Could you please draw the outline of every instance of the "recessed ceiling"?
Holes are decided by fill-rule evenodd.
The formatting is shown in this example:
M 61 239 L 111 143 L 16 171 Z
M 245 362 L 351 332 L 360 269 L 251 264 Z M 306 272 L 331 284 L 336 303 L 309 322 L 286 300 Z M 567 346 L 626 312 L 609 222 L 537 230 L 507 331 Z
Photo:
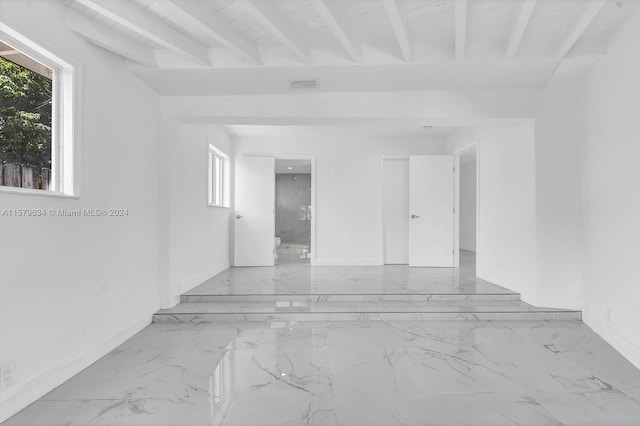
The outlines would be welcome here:
M 468 65 L 459 63 L 388 65 L 354 65 L 347 67 L 318 66 L 311 68 L 292 67 L 282 68 L 198 69 L 153 69 L 135 72 L 141 79 L 159 94 L 165 96 L 200 96 L 293 93 L 289 84 L 294 80 L 318 80 L 318 93 L 341 92 L 407 91 L 441 89 L 527 88 L 542 87 L 557 66 L 553 61 L 532 63 L 489 63 L 475 64 L 471 73 Z

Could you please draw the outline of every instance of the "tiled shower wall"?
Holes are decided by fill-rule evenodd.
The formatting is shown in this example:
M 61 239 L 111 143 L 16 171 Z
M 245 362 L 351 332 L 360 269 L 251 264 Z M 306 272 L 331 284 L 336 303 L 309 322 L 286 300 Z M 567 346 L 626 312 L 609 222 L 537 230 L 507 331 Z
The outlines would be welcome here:
M 275 225 L 276 231 L 276 236 L 280 236 L 283 243 L 310 244 L 311 224 L 310 220 L 301 220 L 300 208 L 311 205 L 311 174 L 276 174 L 276 208 L 275 215 L 276 221 Z

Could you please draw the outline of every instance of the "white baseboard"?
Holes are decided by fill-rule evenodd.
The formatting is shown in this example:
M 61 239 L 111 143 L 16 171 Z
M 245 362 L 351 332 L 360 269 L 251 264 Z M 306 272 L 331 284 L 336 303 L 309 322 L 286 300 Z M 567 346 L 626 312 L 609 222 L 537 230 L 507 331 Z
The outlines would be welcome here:
M 180 294 L 178 297 L 183 294 L 191 290 L 201 284 L 210 279 L 229 268 L 231 264 L 227 263 L 226 264 L 218 266 L 212 269 L 193 278 L 184 281 L 180 283 L 179 288 Z
M 640 348 L 631 342 L 624 336 L 622 335 L 608 323 L 600 319 L 590 311 L 584 308 L 582 315 L 583 322 L 606 341 L 629 361 L 638 368 L 640 368 Z
M 318 258 L 313 259 L 313 265 L 322 266 L 378 266 L 383 264 L 380 258 L 340 258 L 336 259 Z
M 74 353 L 45 372 L 1 393 L 0 394 L 0 423 L 6 420 L 86 368 L 133 336 L 151 323 L 151 316 L 149 313 L 125 329 L 107 339 L 102 343 L 92 348 Z

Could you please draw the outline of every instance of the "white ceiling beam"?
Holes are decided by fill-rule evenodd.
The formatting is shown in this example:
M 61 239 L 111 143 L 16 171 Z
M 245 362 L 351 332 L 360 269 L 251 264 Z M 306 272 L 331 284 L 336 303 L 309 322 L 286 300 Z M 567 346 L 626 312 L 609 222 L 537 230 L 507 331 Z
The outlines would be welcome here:
M 130 1 L 122 0 L 76 0 L 76 2 L 128 29 L 196 63 L 203 65 L 211 65 L 210 59 L 206 49 L 198 43 L 164 24 Z
M 519 16 L 512 30 L 507 44 L 506 59 L 509 60 L 513 60 L 517 53 L 524 34 L 528 26 L 536 4 L 536 0 L 524 0 Z
M 219 43 L 229 48 L 255 64 L 261 64 L 260 55 L 257 48 L 230 30 L 219 18 L 205 10 L 198 4 L 194 2 L 185 2 L 178 4 L 172 0 L 160 0 L 160 4 L 165 5 L 168 9 L 181 16 L 192 25 L 208 35 Z
M 326 0 L 310 0 L 315 9 L 344 48 L 354 61 L 358 62 L 362 62 L 362 55 L 360 51 L 356 46 L 356 44 L 347 34 L 334 15 L 328 7 Z
M 301 36 L 294 31 L 290 24 L 282 14 L 265 0 L 236 0 L 236 3 L 240 6 L 265 28 L 304 63 L 311 63 L 312 60 L 309 46 L 303 41 Z
M 455 30 L 455 56 L 456 60 L 463 60 L 466 53 L 466 43 L 467 21 L 467 0 L 454 0 Z
M 67 16 L 67 23 L 72 31 L 80 35 L 93 44 L 110 51 L 120 56 L 149 67 L 156 67 L 157 63 L 152 50 L 141 44 L 133 42 L 123 35 L 117 33 L 110 28 L 75 12 L 69 10 Z
M 562 60 L 577 41 L 605 4 L 607 0 L 591 0 L 582 13 L 576 20 L 570 30 L 565 37 L 555 55 L 555 60 Z
M 397 40 L 400 46 L 404 60 L 407 62 L 413 61 L 413 54 L 407 32 L 405 23 L 398 6 L 397 0 L 383 0 L 384 6 Z

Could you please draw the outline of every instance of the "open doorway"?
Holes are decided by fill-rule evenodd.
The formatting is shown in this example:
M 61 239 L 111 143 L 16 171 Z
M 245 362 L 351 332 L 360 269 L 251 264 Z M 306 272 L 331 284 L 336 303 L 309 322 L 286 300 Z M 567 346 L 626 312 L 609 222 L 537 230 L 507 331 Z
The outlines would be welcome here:
M 312 161 L 308 159 L 275 158 L 275 243 L 276 264 L 310 264 L 311 255 L 313 222 L 312 201 Z
M 477 145 L 473 144 L 458 153 L 459 159 L 459 256 L 460 267 L 468 267 L 475 266 L 477 246 Z

